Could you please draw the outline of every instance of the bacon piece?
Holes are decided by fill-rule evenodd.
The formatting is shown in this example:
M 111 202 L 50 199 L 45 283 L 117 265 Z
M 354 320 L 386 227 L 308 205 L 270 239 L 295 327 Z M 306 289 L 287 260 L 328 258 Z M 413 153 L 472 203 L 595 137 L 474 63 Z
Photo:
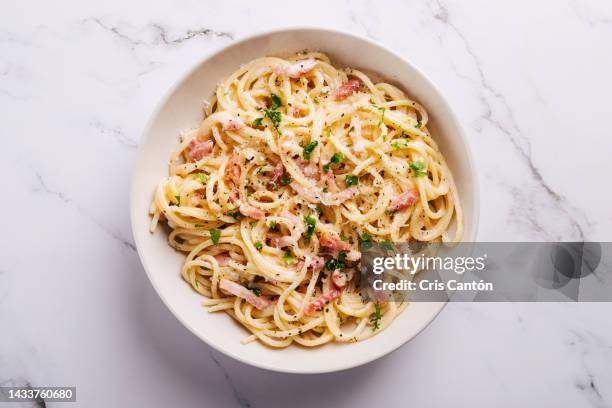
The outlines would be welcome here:
M 308 315 L 312 314 L 316 311 L 321 309 L 327 304 L 340 296 L 340 291 L 333 289 L 321 295 L 314 300 L 308 303 L 305 308 L 305 314 Z
M 317 62 L 315 59 L 310 58 L 303 60 L 297 61 L 293 63 L 286 63 L 279 65 L 275 67 L 274 72 L 278 75 L 285 75 L 291 78 L 298 78 L 304 75 L 310 71 L 316 66 Z
M 228 261 L 231 260 L 231 257 L 226 255 L 215 255 L 214 257 L 215 259 L 219 265 L 219 266 L 223 267 L 228 265 Z
M 350 246 L 347 242 L 334 238 L 328 234 L 324 233 L 319 236 L 319 241 L 322 246 L 334 252 L 345 251 L 350 250 Z
M 354 94 L 358 90 L 360 86 L 360 82 L 356 79 L 352 79 L 345 82 L 339 87 L 336 90 L 334 94 L 335 100 L 342 100 Z
M 292 110 L 292 116 L 295 118 L 300 118 L 301 116 L 301 110 L 299 108 L 295 107 L 293 107 Z
M 347 189 L 335 194 L 329 193 L 324 193 L 321 198 L 321 201 L 323 204 L 328 206 L 339 205 L 345 201 L 353 197 L 358 193 L 358 189 L 350 188 L 352 189 Z
M 353 143 L 353 151 L 357 153 L 361 153 L 365 151 L 364 140 L 362 136 L 362 130 L 361 123 L 360 119 L 358 115 L 354 115 L 352 118 L 350 123 L 349 134 Z
M 312 266 L 314 270 L 322 270 L 325 265 L 325 259 L 319 256 L 316 256 L 311 259 L 311 263 L 310 266 Z
M 207 156 L 212 152 L 214 145 L 212 140 L 201 141 L 197 139 L 192 139 L 188 146 L 189 150 L 188 154 L 189 158 L 195 161 L 201 160 L 203 157 Z
M 284 173 L 284 169 L 283 165 L 281 161 L 279 161 L 275 166 L 271 174 L 271 179 L 269 183 L 268 184 L 268 188 L 273 189 L 278 180 L 281 178 Z
M 266 214 L 264 211 L 249 204 L 241 202 L 239 206 L 239 210 L 241 214 L 248 217 L 259 220 L 264 219 Z M 241 200 L 236 200 L 237 202 Z
M 320 202 L 320 196 L 313 191 L 306 190 L 302 185 L 295 181 L 291 181 L 290 185 L 298 194 L 299 195 L 307 201 L 316 204 Z
M 322 173 L 322 180 L 326 183 L 328 190 L 334 193 L 338 192 L 339 189 L 335 181 L 334 173 L 333 172 L 331 168 L 327 173 L 323 172 Z
M 223 125 L 222 130 L 225 131 L 235 131 L 239 130 L 244 127 L 244 122 L 238 118 L 233 118 L 221 124 Z
M 235 282 L 225 279 L 221 279 L 219 287 L 233 295 L 246 300 L 249 303 L 259 310 L 262 310 L 270 306 L 272 302 L 266 297 L 262 296 L 257 296 L 251 291 L 245 287 Z
M 219 112 L 215 114 L 218 121 L 222 126 L 222 131 L 235 131 L 240 129 L 245 126 L 243 121 L 240 117 L 234 116 L 228 112 Z
M 416 190 L 412 189 L 401 194 L 397 196 L 392 199 L 389 206 L 389 210 L 394 211 L 400 211 L 404 210 L 413 205 L 418 201 L 419 195 Z
M 226 168 L 226 181 L 230 181 L 236 185 L 238 184 L 241 173 L 241 163 L 240 156 L 236 154 L 232 154 L 228 161 Z M 229 179 L 228 176 L 227 172 L 229 172 Z
M 343 272 L 338 269 L 332 272 L 332 280 L 335 286 L 339 288 L 342 288 L 346 286 L 347 282 L 347 275 Z

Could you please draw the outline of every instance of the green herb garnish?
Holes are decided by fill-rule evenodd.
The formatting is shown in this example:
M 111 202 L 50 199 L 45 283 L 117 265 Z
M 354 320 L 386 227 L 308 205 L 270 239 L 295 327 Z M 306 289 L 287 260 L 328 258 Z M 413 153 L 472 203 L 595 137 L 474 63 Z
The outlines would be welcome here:
M 221 233 L 218 229 L 211 229 L 209 230 L 211 239 L 214 245 L 216 245 L 218 244 L 220 239 Z
M 292 265 L 294 261 L 294 259 L 290 252 L 285 252 L 282 258 L 284 263 L 287 265 Z
M 359 240 L 362 248 L 364 249 L 368 249 L 372 248 L 373 244 L 371 240 L 371 236 L 367 233 L 363 233 L 360 237 L 359 235 Z
M 392 142 L 391 145 L 393 148 L 397 150 L 403 147 L 405 147 L 405 144 L 402 144 L 398 141 L 394 141 L 396 142 Z
M 418 122 L 414 127 L 418 129 L 420 129 L 422 126 L 422 124 L 419 120 Z
M 258 222 L 259 221 L 252 221 L 249 223 L 252 228 L 256 226 Z
M 273 221 L 275 220 L 271 221 L 270 220 L 269 226 L 271 230 L 276 230 L 278 229 L 278 225 L 277 221 Z
M 327 261 L 326 261 L 325 265 L 328 270 L 333 271 L 337 269 L 343 269 L 347 266 L 345 261 L 346 257 L 346 253 L 344 251 L 340 251 L 338 254 L 338 258 L 336 259 L 332 258 Z
M 176 201 L 177 201 L 176 206 L 179 206 L 180 208 L 181 202 L 181 197 L 178 195 L 173 196 L 175 197 Z
M 358 177 L 354 175 L 347 175 L 345 179 L 345 182 L 348 188 L 349 187 L 354 186 L 358 184 Z
M 380 323 L 382 316 L 380 309 L 380 305 L 377 303 L 375 303 L 375 312 L 371 318 L 370 321 L 371 326 L 372 324 L 372 331 L 374 331 L 380 328 Z
M 262 117 L 258 117 L 260 118 L 256 118 L 253 122 L 253 126 L 256 127 L 261 127 L 264 118 Z
M 206 225 L 202 224 L 195 224 L 195 227 L 198 228 L 202 228 Z
M 198 176 L 199 180 L 202 185 L 205 185 L 207 182 L 209 178 L 207 174 L 203 173 L 199 173 Z
M 345 157 L 343 153 L 339 152 L 335 153 L 334 154 L 330 159 L 330 163 L 337 164 L 338 164 L 342 163 L 345 159 Z
M 384 240 L 379 242 L 379 246 L 383 249 L 390 251 L 397 252 L 397 250 L 393 244 L 388 240 Z
M 416 161 L 411 163 L 410 162 L 410 167 L 414 172 L 415 177 L 418 177 L 427 176 L 427 172 L 425 171 L 425 167 L 426 167 L 425 163 L 421 161 Z
M 328 173 L 330 169 L 331 163 L 328 163 L 324 165 L 323 168 L 324 173 Z
M 264 113 L 265 117 L 269 118 L 271 121 L 274 127 L 277 131 L 280 135 L 281 133 L 279 127 L 282 117 L 281 112 L 275 110 L 271 110 L 263 108 Z
M 314 142 L 311 142 L 303 148 L 303 155 L 304 159 L 309 160 L 310 160 L 312 151 L 315 149 L 318 144 L 318 142 L 316 141 L 312 141 Z
M 242 215 L 239 210 L 235 210 L 226 214 L 227 215 L 232 217 L 233 218 L 237 221 L 238 221 L 241 219 Z
M 260 297 L 262 294 L 261 289 L 256 287 L 248 287 L 247 289 L 251 290 L 257 297 Z
M 306 243 L 309 242 L 314 232 L 317 220 L 314 218 L 310 216 L 306 216 L 305 218 L 304 216 L 304 222 L 308 225 L 304 240 Z
M 349 241 L 349 237 L 346 236 L 342 234 L 341 233 L 340 238 L 343 241 L 347 241 L 345 242 Z
M 282 106 L 282 102 L 279 96 L 275 94 L 272 93 L 271 96 L 271 102 L 272 102 L 271 106 L 271 110 L 275 110 L 279 107 Z
M 289 185 L 291 182 L 291 178 L 284 174 L 283 174 L 280 179 L 280 183 L 285 186 Z
M 376 125 L 378 126 L 382 125 L 384 122 L 386 108 L 382 107 L 378 107 L 377 109 L 382 113 L 381 118 L 378 124 Z
M 254 244 L 255 248 L 259 251 L 261 251 L 263 247 L 263 243 L 260 241 L 256 241 Z

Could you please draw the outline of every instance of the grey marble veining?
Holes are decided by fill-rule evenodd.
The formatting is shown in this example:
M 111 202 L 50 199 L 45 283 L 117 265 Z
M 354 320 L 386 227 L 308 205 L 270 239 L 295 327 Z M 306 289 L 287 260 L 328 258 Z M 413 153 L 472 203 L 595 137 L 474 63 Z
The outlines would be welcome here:
M 78 406 L 96 407 L 141 405 L 164 406 L 310 407 L 315 406 L 471 406 L 606 407 L 612 405 L 612 306 L 605 304 L 450 304 L 428 329 L 400 350 L 374 363 L 344 372 L 315 376 L 284 375 L 247 367 L 210 349 L 182 327 L 159 300 L 146 279 L 132 241 L 128 214 L 130 178 L 141 130 L 158 100 L 175 79 L 204 55 L 251 33 L 278 27 L 314 25 L 349 30 L 384 43 L 412 60 L 441 88 L 464 124 L 482 184 L 480 240 L 611 240 L 612 222 L 608 177 L 612 172 L 612 134 L 610 94 L 612 3 L 602 0 L 468 2 L 448 1 L 365 1 L 256 3 L 244 1 L 81 2 L 66 0 L 56 3 L 28 1 L 4 4 L 0 19 L 0 109 L 2 113 L 0 167 L 4 175 L 2 209 L 6 229 L 0 250 L 0 319 L 4 330 L 0 340 L 0 383 L 77 386 Z

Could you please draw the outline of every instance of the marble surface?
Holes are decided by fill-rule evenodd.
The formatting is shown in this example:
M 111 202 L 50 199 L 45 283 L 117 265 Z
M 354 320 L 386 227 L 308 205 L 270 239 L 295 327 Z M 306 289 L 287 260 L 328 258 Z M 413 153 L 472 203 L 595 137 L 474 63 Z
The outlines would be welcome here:
M 344 372 L 315 376 L 284 375 L 248 367 L 212 351 L 180 325 L 162 304 L 145 277 L 131 238 L 128 210 L 130 176 L 141 131 L 155 104 L 175 79 L 202 56 L 251 33 L 281 26 L 312 25 L 344 29 L 376 39 L 410 58 L 441 87 L 465 125 L 480 176 L 482 194 L 480 240 L 612 240 L 611 175 L 612 3 L 606 0 L 470 1 L 342 1 L 276 2 L 171 0 L 82 2 L 65 0 L 58 2 L 29 1 L 3 2 L 0 18 L 0 94 L 1 128 L 0 170 L 3 174 L 3 236 L 0 248 L 0 384 L 77 385 L 78 406 L 283 407 L 352 406 L 612 407 L 612 304 L 451 304 L 419 337 L 396 352 L 372 364 Z

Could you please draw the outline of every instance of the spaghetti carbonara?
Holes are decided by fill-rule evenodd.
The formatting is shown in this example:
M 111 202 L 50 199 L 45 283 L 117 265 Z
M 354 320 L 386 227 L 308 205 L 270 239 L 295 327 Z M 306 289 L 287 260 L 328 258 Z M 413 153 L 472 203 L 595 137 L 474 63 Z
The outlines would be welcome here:
M 218 86 L 214 100 L 205 107 L 205 118 L 197 129 L 180 134 L 180 142 L 170 158 L 169 176 L 159 182 L 151 207 L 152 232 L 161 220 L 168 222 L 170 246 L 187 253 L 181 276 L 206 299 L 202 302 L 211 312 L 224 311 L 252 333 L 243 342 L 258 340 L 272 347 L 285 347 L 295 342 L 307 347 L 332 342 L 348 342 L 366 339 L 385 329 L 408 304 L 381 299 L 367 302 L 360 297 L 358 268 L 363 244 L 417 241 L 460 241 L 463 228 L 462 212 L 451 173 L 427 128 L 428 117 L 425 109 L 392 84 L 374 83 L 366 74 L 354 69 L 337 70 L 325 54 L 305 51 L 288 59 L 269 57 L 257 59 L 241 67 Z

